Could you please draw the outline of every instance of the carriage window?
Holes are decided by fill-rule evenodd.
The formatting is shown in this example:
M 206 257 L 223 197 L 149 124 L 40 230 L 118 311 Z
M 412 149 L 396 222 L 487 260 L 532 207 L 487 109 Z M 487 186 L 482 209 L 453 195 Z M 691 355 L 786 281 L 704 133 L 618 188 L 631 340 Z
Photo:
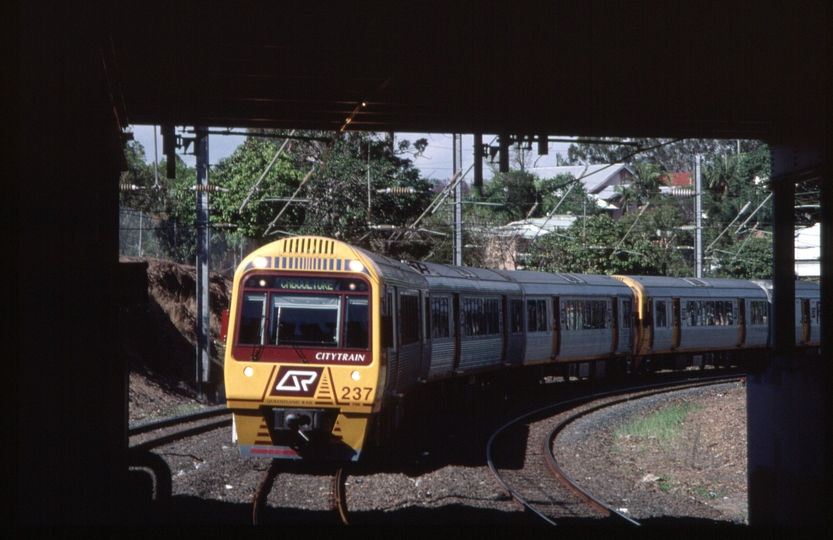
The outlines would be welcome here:
M 749 302 L 750 308 L 750 325 L 767 325 L 767 302 L 765 301 L 754 300 Z
M 345 324 L 345 347 L 350 348 L 355 348 L 368 349 L 369 345 L 369 302 L 367 297 L 357 297 L 347 296 L 346 301 Z
M 687 322 L 688 326 L 713 326 L 734 325 L 734 321 L 737 315 L 734 301 L 730 300 L 723 301 L 719 300 L 716 301 L 687 301 L 683 315 Z
M 262 345 L 263 341 L 265 320 L 266 304 L 266 293 L 246 293 L 244 296 L 238 342 L 242 344 L 247 344 Z
M 495 299 L 471 298 L 463 298 L 464 336 L 479 336 L 494 335 L 500 333 L 500 324 L 499 301 Z
M 547 327 L 547 319 L 546 300 L 527 300 L 527 328 L 528 332 L 537 332 L 546 331 Z
M 441 339 L 450 337 L 449 322 L 449 299 L 445 297 L 431 297 L 431 335 L 433 339 Z
M 334 347 L 339 345 L 338 341 L 340 321 L 340 296 L 330 295 L 316 295 L 274 294 L 272 298 L 272 309 L 270 315 L 270 343 L 280 345 L 308 345 Z
M 400 296 L 400 318 L 401 340 L 402 346 L 419 341 L 419 301 L 418 296 L 404 294 Z
M 608 305 L 607 301 L 601 300 L 569 300 L 562 302 L 563 310 L 563 315 L 565 320 L 564 324 L 567 330 L 600 329 L 607 328 L 608 316 Z M 623 302 L 623 309 L 625 309 L 627 314 L 626 319 L 629 326 L 630 308 L 630 302 Z
M 667 327 L 667 321 L 666 306 L 667 302 L 664 300 L 656 300 L 655 303 L 655 327 Z
M 622 328 L 631 328 L 632 308 L 632 304 L 630 300 L 622 300 Z
M 686 311 L 684 316 L 686 319 L 689 326 L 697 326 L 699 323 L 700 310 L 698 301 L 688 301 L 686 304 Z

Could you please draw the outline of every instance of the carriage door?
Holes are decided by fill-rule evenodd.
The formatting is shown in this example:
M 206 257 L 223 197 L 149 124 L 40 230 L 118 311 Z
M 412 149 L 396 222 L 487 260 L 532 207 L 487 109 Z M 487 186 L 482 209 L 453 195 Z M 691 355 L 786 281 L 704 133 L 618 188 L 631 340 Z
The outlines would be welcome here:
M 454 353 L 454 358 L 452 371 L 455 371 L 459 368 L 461 356 L 461 319 L 462 315 L 460 309 L 460 297 L 459 293 L 453 293 L 451 321 L 453 321 Z
M 391 322 L 393 330 L 393 338 L 388 363 L 388 384 L 391 391 L 395 391 L 398 376 L 399 366 L 399 347 L 401 336 L 400 337 L 399 310 L 399 296 L 397 287 L 391 287 L 388 291 L 388 312 Z
M 811 334 L 810 299 L 801 299 L 801 343 L 805 343 L 810 342 Z
M 738 336 L 738 346 L 742 346 L 745 342 L 746 334 L 746 314 L 745 299 L 741 298 L 742 299 L 738 299 L 738 313 L 736 318 L 738 322 L 739 331 Z
M 611 348 L 611 352 L 614 353 L 618 350 L 619 334 L 619 306 L 617 297 L 613 297 L 611 300 L 611 306 L 612 310 L 610 318 L 611 322 L 612 337 Z
M 503 344 L 501 358 L 501 362 L 505 364 L 508 362 L 508 352 L 510 333 L 510 317 L 508 299 L 506 295 L 503 295 L 501 302 L 501 318 L 502 330 Z
M 672 338 L 671 349 L 675 349 L 679 347 L 681 338 L 681 313 L 680 298 L 672 298 Z
M 560 303 L 558 297 L 552 297 L 552 351 L 551 358 L 556 358 L 560 353 L 560 347 L 561 341 L 560 336 L 561 332 L 560 319 Z

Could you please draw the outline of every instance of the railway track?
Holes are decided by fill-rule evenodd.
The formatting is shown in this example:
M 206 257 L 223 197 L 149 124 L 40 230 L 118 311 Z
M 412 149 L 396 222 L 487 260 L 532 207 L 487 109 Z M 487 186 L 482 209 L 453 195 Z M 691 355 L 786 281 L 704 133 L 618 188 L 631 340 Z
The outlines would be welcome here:
M 268 497 L 280 473 L 292 469 L 294 464 L 284 460 L 274 459 L 271 463 L 261 480 L 254 494 L 252 518 L 254 525 L 263 524 L 265 511 L 268 505 Z M 347 471 L 345 467 L 339 467 L 332 476 L 330 496 L 330 510 L 337 515 L 343 525 L 349 524 L 345 482 L 347 478 Z
M 210 431 L 232 425 L 231 414 L 224 405 L 192 413 L 165 418 L 132 426 L 128 430 L 129 445 L 128 462 L 130 469 L 148 471 L 153 477 L 153 500 L 163 500 L 170 498 L 172 491 L 172 479 L 170 467 L 164 459 L 150 450 L 153 448 Z
M 565 427 L 579 418 L 603 408 L 660 394 L 722 383 L 739 377 L 733 373 L 715 377 L 634 388 L 579 398 L 547 406 L 525 414 L 500 427 L 491 437 L 487 446 L 487 460 L 489 468 L 507 493 L 516 501 L 545 522 L 554 525 L 563 518 L 597 518 L 633 526 L 640 524 L 618 509 L 612 508 L 584 489 L 562 471 L 552 450 L 554 440 Z M 518 443 L 518 437 L 524 437 L 525 444 Z

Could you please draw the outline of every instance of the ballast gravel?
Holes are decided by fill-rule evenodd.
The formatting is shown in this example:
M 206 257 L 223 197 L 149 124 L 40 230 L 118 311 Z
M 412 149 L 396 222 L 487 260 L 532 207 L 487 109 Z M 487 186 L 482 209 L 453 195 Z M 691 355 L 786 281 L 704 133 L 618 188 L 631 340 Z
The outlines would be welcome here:
M 695 518 L 705 523 L 741 524 L 746 522 L 746 394 L 744 385 L 738 383 L 682 392 L 674 396 L 638 400 L 588 415 L 565 430 L 554 445 L 561 468 L 600 499 L 640 520 Z M 494 425 L 483 425 L 444 434 L 442 446 L 423 449 L 414 443 L 401 450 L 403 455 L 385 465 L 357 464 L 349 471 L 345 485 L 351 523 L 425 526 L 431 524 L 533 524 L 532 518 L 508 497 L 486 466 L 485 443 Z M 173 496 L 169 502 L 137 505 L 136 518 L 148 522 L 201 524 L 252 523 L 252 499 L 270 461 L 240 457 L 231 440 L 230 428 L 224 428 L 153 449 L 171 468 Z M 294 469 L 290 462 L 275 480 L 262 518 L 266 523 L 330 525 L 340 523 L 337 515 L 331 510 L 332 468 L 312 471 Z M 679 434 L 672 444 L 630 440 L 613 441 L 614 429 L 624 423 L 672 405 L 686 402 L 698 405 L 681 424 Z

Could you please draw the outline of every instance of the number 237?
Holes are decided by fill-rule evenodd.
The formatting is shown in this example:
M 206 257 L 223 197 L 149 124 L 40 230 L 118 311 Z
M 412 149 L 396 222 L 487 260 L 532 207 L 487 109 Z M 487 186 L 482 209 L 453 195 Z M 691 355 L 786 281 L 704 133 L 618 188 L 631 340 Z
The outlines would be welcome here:
M 372 388 L 367 387 L 363 388 L 357 387 L 343 387 L 342 392 L 341 399 L 349 401 L 349 400 L 358 401 L 367 401 L 372 390 Z M 364 399 L 361 398 L 364 391 Z

